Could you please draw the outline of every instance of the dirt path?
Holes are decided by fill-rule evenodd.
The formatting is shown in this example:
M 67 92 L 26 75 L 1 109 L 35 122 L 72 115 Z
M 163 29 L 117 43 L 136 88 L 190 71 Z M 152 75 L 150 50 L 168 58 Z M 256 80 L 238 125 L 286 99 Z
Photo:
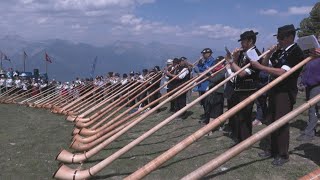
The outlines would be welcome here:
M 63 116 L 59 116 L 42 109 L 35 109 L 13 105 L 4 105 L 0 104 L 0 141 L 1 145 L 0 158 L 0 164 L 1 168 L 0 179 L 51 179 L 51 176 L 58 167 L 58 163 L 53 160 L 62 148 L 67 148 L 70 142 L 70 134 L 73 128 L 72 124 L 65 121 Z M 274 168 L 271 164 L 272 159 L 261 159 L 257 157 L 257 153 L 261 151 L 259 143 L 239 155 L 210 174 L 206 179 L 296 179 L 317 168 L 320 164 L 320 137 L 317 137 L 313 142 L 305 143 L 298 142 L 294 139 L 299 135 L 300 129 L 304 128 L 307 113 L 302 113 L 291 125 L 290 133 L 291 137 L 290 144 L 290 162 L 284 166 L 279 168 Z M 198 124 L 198 118 L 200 114 L 200 106 L 195 106 L 189 116 L 186 120 L 180 121 L 175 121 L 166 126 L 124 155 L 102 171 L 94 179 L 120 179 L 133 172 L 177 143 L 202 126 Z M 178 179 L 191 172 L 211 159 L 219 155 L 225 151 L 232 145 L 232 141 L 221 132 L 217 131 L 212 136 L 204 137 L 166 163 L 159 169 L 150 174 L 146 179 Z M 154 115 L 137 126 L 85 163 L 81 168 L 88 168 L 122 147 L 152 127 L 170 114 L 166 110 Z M 262 126 L 253 129 L 256 131 L 264 127 Z M 74 168 L 80 165 L 69 165 Z M 303 102 L 301 97 L 299 103 Z

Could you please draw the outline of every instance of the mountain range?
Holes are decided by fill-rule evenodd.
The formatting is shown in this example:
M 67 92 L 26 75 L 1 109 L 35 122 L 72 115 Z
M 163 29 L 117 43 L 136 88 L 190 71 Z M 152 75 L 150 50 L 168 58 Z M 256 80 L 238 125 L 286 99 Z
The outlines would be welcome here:
M 25 51 L 27 55 L 26 62 L 26 71 L 33 72 L 33 69 L 39 69 L 40 72 L 44 73 L 46 69 L 45 52 L 52 58 L 52 63 L 47 65 L 49 78 L 64 81 L 69 81 L 78 77 L 84 78 L 89 77 L 93 61 L 96 56 L 98 57 L 95 71 L 95 75 L 105 75 L 109 72 L 127 73 L 130 71 L 140 71 L 145 68 L 149 69 L 158 64 L 162 68 L 165 64 L 167 59 L 171 58 L 184 56 L 190 59 L 191 62 L 195 61 L 199 56 L 202 49 L 189 46 L 170 44 L 165 44 L 158 42 L 151 42 L 146 44 L 137 42 L 127 41 L 117 41 L 100 47 L 84 43 L 79 43 L 58 39 L 54 39 L 39 41 L 31 41 L 17 35 L 8 35 L 0 38 L 0 50 L 8 56 L 12 61 L 3 61 L 4 68 L 11 68 L 21 71 L 23 70 L 23 52 Z M 223 53 L 214 51 L 216 55 Z

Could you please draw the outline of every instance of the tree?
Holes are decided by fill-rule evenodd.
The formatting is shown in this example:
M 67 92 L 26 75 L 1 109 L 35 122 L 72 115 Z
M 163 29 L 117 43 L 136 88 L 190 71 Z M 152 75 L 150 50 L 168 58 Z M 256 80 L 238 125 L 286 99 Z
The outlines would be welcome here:
M 315 4 L 310 13 L 310 16 L 306 18 L 303 19 L 300 23 L 300 28 L 301 28 L 298 34 L 299 37 L 311 35 L 320 36 L 320 2 L 319 2 Z

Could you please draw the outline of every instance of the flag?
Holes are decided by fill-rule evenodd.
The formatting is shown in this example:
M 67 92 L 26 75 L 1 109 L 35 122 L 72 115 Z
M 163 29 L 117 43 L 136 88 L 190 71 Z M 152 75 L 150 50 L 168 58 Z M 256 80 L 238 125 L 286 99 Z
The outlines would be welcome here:
M 23 55 L 24 59 L 25 60 L 28 56 L 25 51 L 24 51 Z
M 45 54 L 45 60 L 50 63 L 52 63 L 52 60 L 50 56 L 46 53 Z
M 3 54 L 4 58 L 2 59 L 5 60 L 12 62 L 11 61 L 7 56 L 8 55 Z
M 98 57 L 96 56 L 91 67 L 91 71 L 90 74 L 91 78 L 93 78 L 95 70 Z

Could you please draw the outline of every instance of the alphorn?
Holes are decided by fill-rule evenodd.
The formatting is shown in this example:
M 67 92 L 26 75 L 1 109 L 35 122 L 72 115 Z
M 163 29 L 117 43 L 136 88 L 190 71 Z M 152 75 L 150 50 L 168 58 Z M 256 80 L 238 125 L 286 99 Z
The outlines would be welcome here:
M 120 88 L 119 90 L 119 86 L 115 92 L 115 90 L 111 91 L 115 93 L 109 93 L 110 95 L 109 97 L 100 102 L 94 106 L 88 109 L 84 112 L 79 115 L 75 116 L 69 116 L 65 119 L 69 121 L 73 121 L 77 120 L 78 117 L 84 117 L 90 114 L 96 110 L 98 109 L 96 108 L 98 108 L 106 103 L 111 101 L 112 100 L 116 97 L 120 95 L 123 91 L 123 90 L 127 90 L 129 88 L 133 87 L 138 83 L 136 82 L 127 87 L 126 85 L 125 88 L 125 89 Z M 121 85 L 120 87 L 122 87 Z
M 58 90 L 59 94 L 56 98 L 48 100 L 47 102 L 43 102 L 42 105 L 46 107 L 50 107 L 57 106 L 62 107 L 66 104 L 70 103 L 75 100 L 74 94 L 73 93 L 72 94 L 73 90 L 69 91 L 68 89 L 68 94 L 66 94 L 63 92 L 64 91 L 60 89 Z M 79 91 L 82 93 L 78 94 L 81 96 L 82 95 L 91 89 L 91 84 L 87 85 L 86 85 L 79 88 Z M 63 112 L 59 114 L 64 114 Z M 81 92 L 82 91 L 84 92 Z
M 58 112 L 57 113 L 56 108 L 62 108 L 66 106 L 68 104 L 72 104 L 73 102 L 77 102 L 80 99 L 86 98 L 84 96 L 93 89 L 95 89 L 92 87 L 92 83 L 88 84 L 83 86 L 82 84 L 81 87 L 78 89 L 79 93 L 79 97 L 75 99 L 74 97 L 71 101 L 67 101 L 64 99 L 72 97 L 73 94 L 68 94 L 71 96 L 66 97 L 62 97 L 63 94 L 62 93 L 61 89 L 57 89 L 58 95 L 47 102 L 43 105 L 45 107 L 52 110 L 50 111 L 54 113 L 65 114 L 65 112 L 64 111 Z M 77 103 L 73 104 L 75 105 Z
M 125 93 L 132 87 L 134 87 L 134 82 L 131 82 L 124 85 L 120 85 L 118 90 L 113 92 L 109 92 L 109 93 L 105 95 L 106 101 L 100 105 L 96 106 L 96 108 L 91 112 L 93 112 L 99 108 L 103 106 L 107 103 L 111 101 L 113 101 L 109 106 L 116 104 L 116 102 L 122 99 L 123 93 Z M 82 109 L 78 111 L 83 112 L 84 112 L 85 109 L 88 109 L 86 108 L 82 108 Z M 91 103 L 89 107 L 95 107 L 91 105 L 93 105 L 96 103 Z M 100 96 L 101 96 L 101 93 L 97 95 Z M 116 98 L 119 97 L 121 98 Z M 117 95 L 114 95 L 115 94 Z
M 11 100 L 21 95 L 21 93 L 25 90 L 17 88 L 17 91 L 12 94 L 5 99 L 4 102 L 6 103 L 10 103 L 13 101 Z
M 115 121 L 122 117 L 128 113 L 136 107 L 141 103 L 146 100 L 151 96 L 158 92 L 159 91 L 164 87 L 173 81 L 177 78 L 179 77 L 179 75 L 183 72 L 181 72 L 175 76 L 167 82 L 165 83 L 146 97 L 141 100 L 137 103 L 132 106 L 124 112 L 119 115 L 112 120 L 113 121 Z M 86 121 L 92 120 L 93 119 L 102 117 L 102 116 L 96 113 L 92 118 L 91 116 L 88 120 L 87 118 Z M 74 128 L 73 134 L 75 134 L 79 133 L 80 130 L 76 128 L 75 130 Z M 105 118 L 109 118 L 115 114 L 115 112 L 114 112 L 110 114 Z M 200 59 L 193 63 L 193 65 L 199 62 L 202 59 Z M 124 107 L 126 105 L 124 105 L 122 106 L 115 111 L 117 111 Z M 84 129 L 85 130 L 81 132 L 83 133 L 87 131 L 88 130 Z M 96 132 L 90 132 L 92 133 L 86 135 L 94 134 Z M 137 96 L 132 99 L 134 99 L 138 96 L 137 94 Z M 93 127 L 96 128 L 97 126 Z M 161 96 L 160 100 L 162 98 Z M 158 101 L 160 101 L 159 98 Z M 101 109 L 104 110 L 106 109 Z M 148 107 L 150 107 L 149 105 Z M 146 109 L 145 107 L 144 109 Z
M 42 95 L 48 95 L 50 93 L 51 95 L 52 92 L 50 91 L 54 91 L 55 87 L 56 86 L 52 86 L 50 87 L 46 90 L 39 93 L 41 94 L 42 92 Z M 24 94 L 26 95 L 24 95 L 19 98 L 18 99 L 20 99 L 24 97 L 29 96 L 31 93 L 32 89 L 26 90 L 29 91 Z M 28 99 L 30 98 L 28 98 L 20 102 L 16 102 L 19 104 L 23 104 L 24 101 Z M 16 100 L 13 101 L 17 101 L 17 98 Z M 38 98 L 40 96 L 39 94 Z
M 207 163 L 191 173 L 182 178 L 184 180 L 194 180 L 199 179 L 204 176 L 208 174 L 215 169 L 229 160 L 242 152 L 253 145 L 254 144 L 273 132 L 280 128 L 294 118 L 320 101 L 320 94 L 318 95 L 289 113 L 282 117 L 258 132 L 248 138 L 217 157 Z M 318 173 L 318 178 L 320 178 L 320 170 Z
M 127 106 L 129 104 L 135 99 L 139 97 L 139 96 L 147 91 L 155 85 L 161 81 L 161 76 L 160 78 L 146 88 L 144 88 L 141 92 L 141 89 L 137 89 L 137 90 L 131 93 L 130 91 L 123 96 L 125 97 L 121 97 L 117 103 L 111 106 L 111 108 L 104 108 L 99 111 L 101 112 L 99 115 L 87 122 L 85 122 L 77 121 L 75 125 L 78 127 L 82 127 L 81 128 L 90 126 L 91 125 L 97 121 L 100 118 L 104 116 L 109 112 L 112 112 L 109 114 L 92 127 L 91 129 L 95 129 L 99 126 L 105 121 L 117 113 L 123 108 Z M 145 97 L 141 100 L 131 107 L 128 109 L 132 109 L 138 105 L 136 104 L 139 104 L 145 101 L 146 100 L 156 92 L 152 92 L 152 93 Z M 161 73 L 160 74 L 159 72 L 155 78 L 156 78 L 163 75 Z M 110 125 L 112 120 L 108 122 Z M 120 107 L 117 106 L 123 103 Z M 112 110 L 117 107 L 119 107 L 115 110 Z M 130 97 L 133 95 L 135 95 L 134 97 Z M 131 100 L 127 100 L 128 97 Z M 125 103 L 123 102 L 128 101 Z M 129 112 L 128 110 L 125 111 Z
M 0 96 L 0 100 L 2 100 L 4 98 L 9 97 L 7 95 L 14 91 L 15 89 L 16 91 L 16 87 L 12 87 L 12 88 L 8 90 L 2 94 Z M 10 96 L 10 95 L 9 94 L 9 96 Z
M 110 104 L 93 114 L 88 118 L 87 117 L 86 119 L 84 114 L 78 116 L 78 117 L 71 119 L 73 118 L 68 118 L 68 120 L 79 121 L 84 122 L 88 122 L 92 120 L 93 118 L 98 119 L 96 118 L 104 115 L 101 115 L 107 113 L 107 111 L 105 111 L 114 105 L 114 104 L 118 102 L 118 101 Z M 126 96 L 130 94 L 131 93 L 133 93 L 139 89 L 147 84 L 151 79 L 147 79 L 149 80 L 145 82 L 140 84 L 136 81 L 122 92 L 128 92 L 124 95 Z M 112 100 L 115 97 L 119 96 L 119 94 L 117 94 L 112 96 Z M 155 75 L 150 78 L 153 78 L 157 76 L 157 74 L 156 73 Z M 121 100 L 123 97 L 120 99 L 117 100 Z M 129 91 L 127 90 L 132 89 Z M 130 88 L 134 87 L 133 88 L 133 89 Z
M 75 104 L 82 100 L 94 92 L 99 88 L 95 87 L 92 89 L 88 92 L 87 92 L 79 98 L 76 100 L 63 107 L 53 107 L 52 112 L 55 113 L 61 113 L 68 108 L 73 106 Z
M 97 145 L 106 139 L 113 135 L 119 131 L 124 128 L 126 128 L 127 129 L 105 141 L 109 143 L 110 143 L 120 136 L 121 135 L 126 131 L 133 127 L 133 126 L 137 124 L 135 123 L 136 119 L 131 120 L 130 123 L 126 123 L 126 125 L 122 125 L 115 130 L 112 130 L 118 125 L 124 122 L 135 115 L 139 114 L 143 109 L 134 113 L 127 118 L 127 117 L 119 121 L 111 126 L 104 128 L 96 134 L 92 136 L 85 138 L 83 138 L 80 142 L 85 142 L 88 144 L 81 144 L 79 143 L 78 136 L 75 136 L 74 140 L 78 140 L 78 141 L 73 141 L 70 147 L 74 149 L 82 151 L 85 150 L 91 149 L 92 147 Z M 206 78 L 199 80 L 201 81 L 196 83 L 192 86 L 190 86 L 184 89 L 181 93 L 185 93 L 192 88 L 200 83 L 201 83 L 209 78 L 210 77 L 206 77 Z M 171 91 L 168 93 L 164 96 L 168 96 L 174 93 L 175 92 Z M 172 95 L 172 98 L 175 98 L 179 95 Z M 184 83 L 179 87 L 186 87 Z M 220 71 L 219 69 L 219 71 L 213 74 L 214 75 Z M 104 143 L 104 146 L 109 145 Z M 98 137 L 103 136 L 100 138 Z M 185 83 L 188 84 L 188 83 L 189 82 Z M 132 124 L 132 125 L 129 124 L 133 123 Z M 109 132 L 111 130 L 113 131 Z M 94 141 L 92 142 L 89 141 Z
M 87 129 L 81 129 L 79 133 L 74 136 L 71 144 L 70 147 L 76 150 L 87 150 L 98 144 L 111 136 L 117 132 L 125 127 L 125 125 L 121 125 L 131 118 L 132 118 L 137 115 L 141 115 L 142 112 L 149 107 L 157 103 L 168 96 L 176 92 L 173 90 L 165 94 L 155 101 L 152 102 L 137 111 L 122 119 L 121 119 L 114 123 L 113 119 L 111 120 L 113 124 L 109 123 L 105 124 L 97 129 L 90 129 L 90 131 Z M 90 133 L 94 132 L 94 134 L 90 134 L 91 136 L 85 138 L 80 136 L 79 134 L 83 134 L 88 135 L 89 131 Z M 176 89 L 178 89 L 184 87 L 189 83 L 189 81 L 182 84 Z M 137 119 L 134 119 L 129 122 L 133 122 Z M 140 100 L 141 103 L 144 100 Z M 85 145 L 80 143 L 86 143 Z M 120 124 L 121 126 L 117 128 Z M 205 79 L 201 80 L 204 81 Z M 116 127 L 116 130 L 112 130 L 115 129 Z M 173 96 L 176 97 L 178 96 Z
M 23 104 L 33 100 L 39 97 L 40 96 L 42 95 L 38 94 L 37 95 L 26 99 L 20 102 L 20 104 Z M 54 90 L 55 87 L 56 89 L 56 86 L 52 86 L 52 89 L 50 90 Z M 48 91 L 51 89 L 47 89 Z M 33 89 L 28 89 L 31 90 Z
M 318 169 L 317 169 L 304 176 L 298 179 L 301 180 L 320 180 L 320 168 Z
M 94 94 L 83 101 L 78 103 L 71 107 L 66 109 L 65 111 L 79 111 L 80 109 L 85 107 L 88 106 L 93 105 L 90 103 L 94 102 L 99 101 L 102 99 L 107 97 L 109 95 L 105 93 L 112 87 L 108 86 L 107 85 L 106 89 L 104 89 L 98 93 L 94 93 Z M 102 86 L 101 88 L 103 88 Z
M 247 105 L 252 102 L 258 97 L 269 90 L 274 86 L 286 78 L 294 72 L 299 69 L 313 58 L 308 57 L 285 73 L 278 77 L 267 85 L 262 88 L 253 94 L 243 101 L 227 111 L 217 118 L 185 139 L 150 162 L 126 178 L 129 179 L 140 179 L 144 177 L 180 152 L 209 132 L 217 127 L 222 123 L 239 111 Z M 268 52 L 267 50 L 264 54 Z M 208 92 L 204 94 L 205 96 Z
M 72 111 L 76 111 L 75 109 L 80 106 L 86 102 L 91 98 L 96 97 L 96 94 L 98 93 L 93 93 L 93 95 L 90 95 L 92 96 L 86 98 L 81 101 L 79 101 L 73 104 L 73 106 L 67 108 L 61 113 L 64 114 L 68 114 L 68 112 Z M 77 90 L 80 91 L 80 92 L 82 91 L 84 92 L 80 93 L 80 96 L 77 98 L 81 98 L 84 94 L 85 96 L 85 93 L 91 90 L 91 88 L 95 88 L 91 86 L 93 85 L 91 83 L 90 87 L 87 88 L 89 89 L 83 90 L 85 91 L 82 90 Z M 106 90 L 107 89 L 111 88 L 111 86 L 107 84 L 106 84 L 103 86 L 102 87 L 106 86 Z M 70 104 L 71 103 L 67 103 L 60 105 L 60 107 L 62 107 Z M 73 102 L 78 100 L 76 99 Z
M 92 84 L 90 84 L 80 87 L 79 92 L 80 90 L 79 96 L 80 97 L 74 100 L 75 101 L 63 103 L 60 93 L 62 92 L 59 90 L 57 90 L 57 91 L 59 95 L 54 99 L 52 99 L 44 105 L 47 109 L 52 108 L 51 112 L 56 113 L 54 112 L 59 113 L 55 111 L 55 108 L 61 108 L 65 107 L 68 103 L 70 104 L 76 101 L 76 103 L 74 105 L 81 102 L 78 102 L 77 101 L 80 99 L 86 98 L 84 96 L 93 89 Z M 65 114 L 65 112 L 63 111 L 61 111 L 60 114 Z
M 72 154 L 65 150 L 61 151 L 62 152 L 58 154 L 57 159 L 66 162 L 71 162 L 80 161 L 84 160 L 81 158 L 85 157 L 85 159 L 90 156 L 86 156 L 88 155 L 93 156 L 91 155 L 95 154 L 102 149 L 107 145 L 127 131 L 135 125 L 154 112 L 159 108 L 168 102 L 172 100 L 176 96 L 181 95 L 181 93 L 185 90 L 190 90 L 185 88 L 181 88 L 173 95 L 168 98 L 149 111 L 145 113 L 140 117 L 136 119 L 135 120 L 134 122 L 127 126 L 116 134 L 107 140 L 97 146 L 96 147 L 93 151 L 89 151 L 88 154 L 82 154 L 78 155 L 76 154 Z M 210 68 L 202 74 L 196 78 L 195 79 L 195 80 L 199 80 L 200 79 L 205 75 L 212 70 L 217 66 L 222 63 L 224 62 L 222 61 L 221 61 L 214 66 Z M 191 81 L 186 87 L 193 88 L 193 86 L 192 86 L 195 81 Z M 102 162 L 109 164 L 111 163 L 110 159 L 105 159 L 107 160 Z M 101 165 L 102 164 L 98 165 L 96 166 L 101 166 Z M 105 164 L 102 166 L 105 167 Z M 101 169 L 100 170 L 97 169 L 99 172 Z

